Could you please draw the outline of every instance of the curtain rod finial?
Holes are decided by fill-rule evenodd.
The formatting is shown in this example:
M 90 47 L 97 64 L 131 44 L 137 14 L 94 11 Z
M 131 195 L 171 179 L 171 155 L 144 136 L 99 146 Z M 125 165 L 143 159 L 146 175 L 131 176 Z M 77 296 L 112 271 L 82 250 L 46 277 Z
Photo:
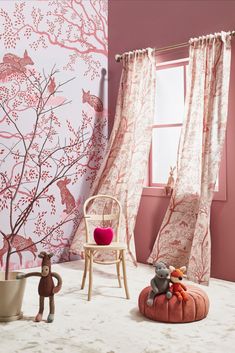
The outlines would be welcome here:
M 115 56 L 115 60 L 116 62 L 120 62 L 122 58 L 123 57 L 119 54 L 116 54 Z

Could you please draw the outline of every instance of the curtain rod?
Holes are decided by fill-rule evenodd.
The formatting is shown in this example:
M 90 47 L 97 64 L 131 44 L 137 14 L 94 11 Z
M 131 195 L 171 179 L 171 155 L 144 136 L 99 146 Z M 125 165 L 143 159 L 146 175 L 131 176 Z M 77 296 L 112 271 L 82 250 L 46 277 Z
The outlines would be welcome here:
M 178 48 L 182 48 L 188 46 L 189 46 L 189 42 L 185 42 L 177 44 L 176 44 L 159 48 L 154 49 L 155 52 L 157 53 L 174 49 Z M 122 57 L 125 53 L 121 54 L 116 54 L 115 56 L 115 60 L 116 62 L 120 62 L 122 59 Z M 235 36 L 235 31 L 231 31 L 230 34 L 233 36 Z M 129 53 L 132 53 L 136 50 L 134 50 Z

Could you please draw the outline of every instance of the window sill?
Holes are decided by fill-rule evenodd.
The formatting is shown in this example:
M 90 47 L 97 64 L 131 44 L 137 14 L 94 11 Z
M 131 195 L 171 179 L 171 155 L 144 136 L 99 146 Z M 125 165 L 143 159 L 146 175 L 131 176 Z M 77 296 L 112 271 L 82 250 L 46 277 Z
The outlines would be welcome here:
M 226 201 L 227 199 L 226 195 L 226 191 L 222 190 L 223 191 L 214 192 L 213 201 Z
M 143 189 L 142 194 L 142 196 L 159 197 L 171 198 L 170 197 L 170 196 L 165 194 L 165 190 L 164 187 L 149 187 L 145 186 Z M 214 192 L 213 201 L 226 201 L 226 191 L 224 190 L 218 192 Z
M 159 197 L 166 197 L 168 198 L 171 197 L 165 194 L 165 190 L 164 187 L 149 187 L 145 186 L 143 189 L 142 196 L 146 196 Z

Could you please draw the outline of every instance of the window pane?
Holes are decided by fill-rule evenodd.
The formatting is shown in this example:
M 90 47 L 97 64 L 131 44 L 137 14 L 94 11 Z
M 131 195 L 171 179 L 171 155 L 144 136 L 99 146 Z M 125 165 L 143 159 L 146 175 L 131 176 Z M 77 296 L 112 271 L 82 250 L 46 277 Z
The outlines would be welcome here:
M 178 146 L 181 128 L 182 127 L 165 127 L 163 128 L 156 128 L 153 130 L 152 145 L 152 183 L 162 184 L 166 184 L 169 176 L 170 166 L 176 167 Z
M 155 124 L 164 124 L 181 123 L 183 119 L 184 105 L 184 70 L 183 66 L 182 66 L 158 70 L 156 72 L 156 103 L 155 120 Z

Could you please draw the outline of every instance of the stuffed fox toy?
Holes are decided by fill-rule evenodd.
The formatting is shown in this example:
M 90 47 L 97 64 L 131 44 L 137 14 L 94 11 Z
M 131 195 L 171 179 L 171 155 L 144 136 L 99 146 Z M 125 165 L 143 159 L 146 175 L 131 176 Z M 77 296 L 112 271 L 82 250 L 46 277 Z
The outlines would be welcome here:
M 183 278 L 184 272 L 186 271 L 186 267 L 184 266 L 177 269 L 175 267 L 171 266 L 169 266 L 170 272 L 170 283 L 171 281 L 170 291 L 177 296 L 178 300 L 181 301 L 183 300 L 185 303 L 188 299 L 188 296 L 186 292 L 187 290 L 186 286 L 183 284 L 181 282 Z

